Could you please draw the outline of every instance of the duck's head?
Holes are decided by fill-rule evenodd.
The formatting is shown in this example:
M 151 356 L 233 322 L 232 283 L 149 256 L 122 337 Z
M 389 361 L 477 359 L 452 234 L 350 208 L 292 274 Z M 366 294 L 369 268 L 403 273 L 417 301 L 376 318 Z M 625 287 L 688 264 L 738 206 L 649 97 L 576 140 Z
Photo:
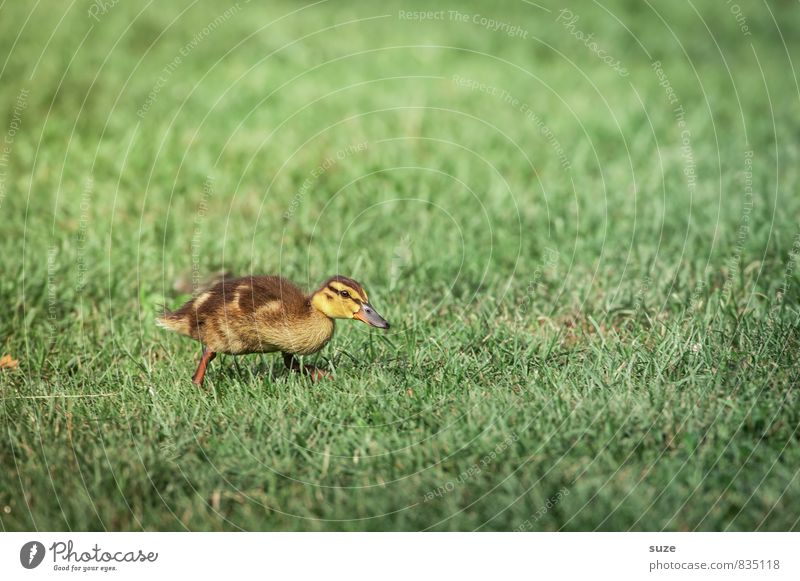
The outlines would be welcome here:
M 347 277 L 337 275 L 328 279 L 313 294 L 311 298 L 312 306 L 327 316 L 334 319 L 357 319 L 377 328 L 388 329 L 390 325 L 382 316 L 378 314 L 368 301 L 367 294 L 359 283 Z

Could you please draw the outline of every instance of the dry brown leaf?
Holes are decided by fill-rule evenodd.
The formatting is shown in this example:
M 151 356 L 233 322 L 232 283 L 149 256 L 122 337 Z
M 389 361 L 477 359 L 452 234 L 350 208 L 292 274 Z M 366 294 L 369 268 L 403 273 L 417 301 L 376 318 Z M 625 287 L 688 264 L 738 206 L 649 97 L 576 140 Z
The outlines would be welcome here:
M 19 364 L 18 360 L 12 359 L 10 355 L 4 355 L 0 360 L 0 369 L 17 369 Z

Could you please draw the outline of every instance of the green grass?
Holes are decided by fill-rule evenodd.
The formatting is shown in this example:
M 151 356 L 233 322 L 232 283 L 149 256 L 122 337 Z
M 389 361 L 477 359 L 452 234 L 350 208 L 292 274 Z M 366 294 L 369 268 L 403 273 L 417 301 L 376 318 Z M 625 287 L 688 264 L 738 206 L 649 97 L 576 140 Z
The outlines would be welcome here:
M 19 124 L 1 167 L 0 353 L 19 359 L 19 370 L 0 370 L 0 521 L 2 529 L 137 530 L 797 530 L 800 489 L 799 315 L 800 113 L 796 64 L 800 23 L 790 2 L 744 7 L 748 36 L 724 2 L 667 5 L 627 1 L 569 7 L 580 19 L 567 29 L 555 3 L 443 4 L 470 19 L 419 22 L 398 17 L 425 4 L 323 3 L 170 3 L 170 7 L 120 2 L 92 20 L 86 4 L 5 2 L 0 9 L 0 140 Z M 153 325 L 157 304 L 180 305 L 186 280 L 218 271 L 281 274 L 309 287 L 337 271 L 358 279 L 393 326 L 385 335 L 356 322 L 339 323 L 333 342 L 313 360 L 336 371 L 334 381 L 315 385 L 285 371 L 277 356 L 218 357 L 201 392 L 189 382 L 200 348 Z M 577 37 L 588 34 L 629 73 L 620 76 Z M 522 28 L 516 37 L 471 21 L 475 13 Z

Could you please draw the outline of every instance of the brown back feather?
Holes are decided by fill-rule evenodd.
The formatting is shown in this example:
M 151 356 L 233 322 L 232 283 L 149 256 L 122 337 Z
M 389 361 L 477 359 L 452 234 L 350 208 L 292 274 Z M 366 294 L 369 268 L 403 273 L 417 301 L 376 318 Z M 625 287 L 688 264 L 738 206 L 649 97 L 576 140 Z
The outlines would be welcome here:
M 274 276 L 246 276 L 238 278 L 223 280 L 190 300 L 173 312 L 166 312 L 161 319 L 162 325 L 197 339 L 202 337 L 205 325 L 212 319 L 218 322 L 223 322 L 233 315 L 240 316 L 254 313 L 262 306 L 280 300 L 282 314 L 302 314 L 308 311 L 310 304 L 304 293 L 295 285 L 282 277 Z

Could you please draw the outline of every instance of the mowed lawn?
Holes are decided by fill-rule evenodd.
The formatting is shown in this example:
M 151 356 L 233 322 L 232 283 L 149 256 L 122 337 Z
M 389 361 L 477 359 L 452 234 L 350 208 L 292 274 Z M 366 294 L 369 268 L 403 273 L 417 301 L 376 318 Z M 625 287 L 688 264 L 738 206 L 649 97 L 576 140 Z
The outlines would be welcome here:
M 0 355 L 10 355 L 0 373 L 0 522 L 3 530 L 797 530 L 800 526 L 800 410 L 797 357 L 800 346 L 800 176 L 797 6 L 790 3 L 638 3 L 447 3 L 289 2 L 63 3 L 4 2 L 0 8 Z M 216 358 L 202 390 L 190 384 L 200 345 L 154 326 L 158 305 L 180 306 L 196 282 L 218 274 L 279 273 L 310 289 L 337 272 L 362 282 L 373 304 L 393 325 L 387 334 L 353 321 L 340 322 L 331 345 L 309 360 L 334 372 L 335 379 L 317 384 L 287 372 L 277 355 Z

